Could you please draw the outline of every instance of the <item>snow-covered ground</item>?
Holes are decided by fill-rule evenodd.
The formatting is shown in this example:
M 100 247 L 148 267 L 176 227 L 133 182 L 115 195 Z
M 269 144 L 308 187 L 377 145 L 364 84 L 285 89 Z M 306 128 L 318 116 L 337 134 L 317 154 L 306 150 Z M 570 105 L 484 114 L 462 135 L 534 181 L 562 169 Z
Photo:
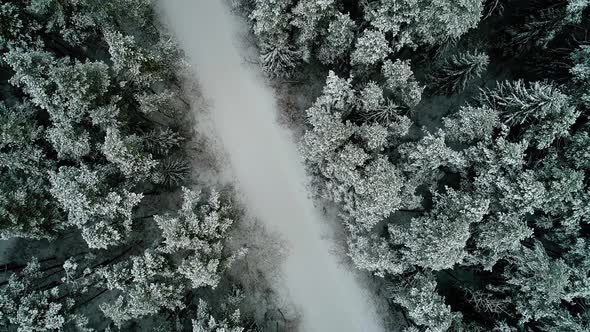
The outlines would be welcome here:
M 286 292 L 301 314 L 301 331 L 382 331 L 381 323 L 369 294 L 356 279 L 353 273 L 338 263 L 338 258 L 330 253 L 329 234 L 323 234 L 321 217 L 314 207 L 306 189 L 306 175 L 289 131 L 278 124 L 275 98 L 257 69 L 245 64 L 238 34 L 244 27 L 224 5 L 222 0 L 161 0 L 160 4 L 171 29 L 175 32 L 194 70 L 211 111 L 211 117 L 226 154 L 238 188 L 249 211 L 288 242 L 288 255 L 280 268 L 282 273 L 282 283 L 275 285 L 281 293 Z

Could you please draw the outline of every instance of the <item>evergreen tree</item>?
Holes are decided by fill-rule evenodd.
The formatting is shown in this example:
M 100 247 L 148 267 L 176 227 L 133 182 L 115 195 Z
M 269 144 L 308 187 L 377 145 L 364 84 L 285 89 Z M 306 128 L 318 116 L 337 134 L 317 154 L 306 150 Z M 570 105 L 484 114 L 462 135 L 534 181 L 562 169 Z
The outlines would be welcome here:
M 403 260 L 399 251 L 393 249 L 390 243 L 384 239 L 376 236 L 364 236 L 360 234 L 353 234 L 348 241 L 349 250 L 348 254 L 355 266 L 360 269 L 369 271 L 380 277 L 385 277 L 386 274 L 391 275 L 398 275 L 410 268 L 407 262 Z
M 335 10 L 336 8 L 335 0 L 323 0 L 321 1 L 300 1 L 292 10 L 293 18 L 290 23 L 298 30 L 296 43 L 300 49 L 304 61 L 309 61 L 311 56 L 311 48 L 316 39 L 318 39 L 318 35 L 325 30 L 327 23 L 336 14 Z
M 414 77 L 409 60 L 403 61 L 398 59 L 394 62 L 387 60 L 385 61 L 382 68 L 382 72 L 386 81 L 386 87 L 401 101 L 409 107 L 414 107 L 419 104 L 422 96 L 423 89 Z
M 78 289 L 73 279 L 67 280 L 65 279 L 57 285 L 47 282 L 47 274 L 38 260 L 34 257 L 21 272 L 11 274 L 0 290 L 0 327 L 9 331 L 41 331 L 64 330 L 94 331 L 87 327 L 88 319 L 80 313 L 74 313 L 73 309 L 76 303 L 75 296 L 86 290 Z M 66 262 L 63 267 L 68 267 Z
M 101 149 L 107 160 L 112 163 L 118 166 L 121 172 L 125 177 L 134 179 L 135 181 L 147 178 L 149 178 L 157 164 L 156 160 L 153 160 L 152 155 L 143 151 L 141 139 L 135 135 L 131 135 L 127 137 L 122 137 L 118 128 L 114 127 L 109 127 L 106 132 L 106 137 Z
M 118 290 L 120 294 L 115 301 L 102 303 L 100 307 L 105 316 L 109 318 L 119 327 L 126 321 L 157 313 L 164 308 L 172 311 L 184 308 L 184 284 L 176 279 L 174 273 L 169 267 L 164 257 L 147 251 L 143 256 L 136 256 L 125 262 L 103 268 L 98 272 L 107 288 L 111 290 Z
M 355 94 L 350 81 L 339 78 L 330 72 L 322 95 L 308 111 L 309 121 L 313 128 L 306 133 L 302 142 L 302 151 L 309 165 L 316 168 L 325 183 L 319 193 L 323 197 L 342 204 L 345 218 L 350 229 L 365 228 L 370 229 L 383 218 L 397 210 L 401 206 L 402 176 L 395 166 L 384 157 L 371 155 L 375 151 L 382 151 L 387 143 L 388 129 L 378 124 L 358 126 L 344 119 L 345 111 L 355 107 L 356 101 Z M 373 92 L 365 91 L 360 104 L 370 107 L 380 101 L 377 92 L 377 102 L 373 101 Z M 352 138 L 359 138 L 364 143 L 358 144 Z
M 365 3 L 363 9 L 366 21 L 379 30 L 385 33 L 391 33 L 394 37 L 394 49 L 398 50 L 405 46 L 414 47 L 419 45 L 440 43 L 450 38 L 462 36 L 466 31 L 476 26 L 480 18 L 483 7 L 482 1 L 476 0 L 468 0 L 457 2 L 447 0 L 431 1 L 410 1 L 406 0 L 398 2 L 380 0 Z
M 36 239 L 53 237 L 64 228 L 63 216 L 56 203 L 46 199 L 49 194 L 49 182 L 45 173 L 53 168 L 54 164 L 48 157 L 42 143 L 43 139 L 44 129 L 35 119 L 37 112 L 31 104 L 21 104 L 10 107 L 0 102 L 0 176 L 2 188 L 0 196 L 0 237 L 4 239 L 15 237 L 32 238 Z
M 453 55 L 440 66 L 435 72 L 431 74 L 429 78 L 434 91 L 444 94 L 453 94 L 462 92 L 466 87 L 467 83 L 475 78 L 480 77 L 485 71 L 489 62 L 489 58 L 485 53 L 479 52 L 466 52 L 457 55 Z
M 467 255 L 466 246 L 471 234 L 469 229 L 480 223 L 489 210 L 489 201 L 472 197 L 462 192 L 456 192 L 450 188 L 446 188 L 446 193 L 435 197 L 435 207 L 428 215 L 412 219 L 408 229 L 394 226 L 389 227 L 392 240 L 397 244 L 402 244 L 406 248 L 402 251 L 404 255 L 404 259 L 416 265 L 433 270 L 451 269 L 455 264 L 463 263 Z
M 361 36 L 357 40 L 355 44 L 355 48 L 351 56 L 351 65 L 360 65 L 369 66 L 378 64 L 381 61 L 385 59 L 390 52 L 389 46 L 384 34 L 382 32 L 370 30 L 365 30 Z
M 261 60 L 264 71 L 271 77 L 286 77 L 290 76 L 293 69 L 298 65 L 300 56 L 299 53 L 284 41 L 282 41 L 274 45 L 263 45 L 263 49 L 261 53 Z
M 290 21 L 294 18 L 290 11 L 293 5 L 292 1 L 284 1 L 274 0 L 270 1 L 262 0 L 253 0 L 253 8 L 248 18 L 253 21 L 253 31 L 257 38 L 261 51 L 261 59 L 262 65 L 266 73 L 273 77 L 279 77 L 288 76 L 302 59 L 302 55 L 291 42 L 289 33 L 290 29 Z
M 163 245 L 159 250 L 164 253 L 171 254 L 177 253 L 182 254 L 182 260 L 177 272 L 191 282 L 193 288 L 208 286 L 215 288 L 219 282 L 223 270 L 229 267 L 236 258 L 243 253 L 237 255 L 225 256 L 222 243 L 228 239 L 226 234 L 233 222 L 232 217 L 234 212 L 227 197 L 222 198 L 218 192 L 213 190 L 206 196 L 183 187 L 183 204 L 176 217 L 170 215 L 153 217 L 162 232 L 163 240 Z
M 484 91 L 481 98 L 483 104 L 498 110 L 503 121 L 510 126 L 518 125 L 522 127 L 520 136 L 534 144 L 539 149 L 547 148 L 555 140 L 569 135 L 568 131 L 580 114 L 571 103 L 571 97 L 563 93 L 556 87 L 550 84 L 537 82 L 526 84 L 522 81 L 508 82 L 499 83 L 496 89 Z
M 91 170 L 88 166 L 84 165 L 80 167 L 61 166 L 57 172 L 50 173 L 51 194 L 57 201 L 68 216 L 67 221 L 68 225 L 77 227 L 81 230 L 83 238 L 91 248 L 104 248 L 122 243 L 131 231 L 133 219 L 133 210 L 140 202 L 144 195 L 133 193 L 123 188 L 110 187 L 106 184 L 104 171 Z
M 210 313 L 209 305 L 203 300 L 199 300 L 196 318 L 192 320 L 192 332 L 241 332 L 246 330 L 240 326 L 240 313 L 237 309 L 228 319 L 216 320 Z
M 450 329 L 455 321 L 460 319 L 460 315 L 451 311 L 449 306 L 444 303 L 444 299 L 436 293 L 436 282 L 433 275 L 428 273 L 417 273 L 398 283 L 398 285 L 390 287 L 388 291 L 388 296 L 392 302 L 399 304 L 407 313 L 409 318 L 417 325 L 425 328 L 429 331 L 446 331 Z
M 325 64 L 334 64 L 337 60 L 345 58 L 351 50 L 354 41 L 356 26 L 355 22 L 350 17 L 348 14 L 336 13 L 335 18 L 329 23 L 327 35 L 323 41 L 319 51 L 318 57 L 321 62 Z
M 492 139 L 494 132 L 500 125 L 499 115 L 497 111 L 488 107 L 481 107 L 465 106 L 460 108 L 457 113 L 443 119 L 445 130 L 448 133 L 446 137 L 448 140 L 463 143 L 473 143 L 479 141 L 487 141 Z
M 590 93 L 587 92 L 590 90 L 590 45 L 581 45 L 580 48 L 571 53 L 571 57 L 575 65 L 570 69 L 570 71 L 576 84 L 579 86 L 577 90 L 579 90 L 578 94 L 580 95 L 579 97 L 583 104 L 587 107 L 590 105 Z

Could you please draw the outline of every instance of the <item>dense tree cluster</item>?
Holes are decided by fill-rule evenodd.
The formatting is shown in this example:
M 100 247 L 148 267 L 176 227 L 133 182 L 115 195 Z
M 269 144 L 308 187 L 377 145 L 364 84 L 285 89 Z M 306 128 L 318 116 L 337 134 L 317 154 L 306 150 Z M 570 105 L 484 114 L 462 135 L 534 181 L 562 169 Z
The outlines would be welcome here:
M 321 79 L 323 88 L 310 103 L 300 147 L 319 199 L 336 205 L 346 230 L 347 255 L 357 268 L 372 274 L 390 310 L 405 318 L 404 332 L 449 331 L 572 331 L 590 331 L 590 199 L 588 172 L 590 165 L 590 1 L 428 0 L 233 0 L 233 4 L 247 17 L 259 49 L 262 68 L 272 78 Z M 0 239 L 26 241 L 39 256 L 5 262 L 0 283 L 0 330 L 19 331 L 73 330 L 244 331 L 257 328 L 241 310 L 242 292 L 226 271 L 247 252 L 228 246 L 229 234 L 241 215 L 230 189 L 205 187 L 191 180 L 186 143 L 190 139 L 183 127 L 187 108 L 179 75 L 185 62 L 176 44 L 157 20 L 153 0 L 4 0 L 0 5 Z
M 427 1 L 254 1 L 243 4 L 262 50 L 289 49 L 288 70 L 276 72 L 263 57 L 262 65 L 274 76 L 295 75 L 304 80 L 309 70 L 328 72 L 323 91 L 307 111 L 307 129 L 300 144 L 320 198 L 337 204 L 348 231 L 348 253 L 356 266 L 379 276 L 392 310 L 402 311 L 407 320 L 406 331 L 581 331 L 590 330 L 589 291 L 589 223 L 588 160 L 590 153 L 588 114 L 590 103 L 590 52 L 588 34 L 590 20 L 589 1 L 505 1 L 501 0 Z
M 89 0 L 79 1 L 34 0 L 30 1 L 2 1 L 0 12 L 0 239 L 20 239 L 49 252 L 68 251 L 48 258 L 42 250 L 35 253 L 39 258 L 16 257 L 1 268 L 6 272 L 0 282 L 0 331 L 93 331 L 117 327 L 124 331 L 134 327 L 142 329 L 213 331 L 224 330 L 239 331 L 242 320 L 236 306 L 209 310 L 203 299 L 223 301 L 225 289 L 211 295 L 221 282 L 228 282 L 224 273 L 243 252 L 231 252 L 225 248 L 229 230 L 238 216 L 229 190 L 179 188 L 183 185 L 200 187 L 189 179 L 189 163 L 184 144 L 188 139 L 182 126 L 189 104 L 184 100 L 179 75 L 183 65 L 182 55 L 171 37 L 155 18 L 154 4 L 149 0 Z M 150 197 L 161 197 L 155 201 L 183 201 L 178 212 L 154 204 Z M 232 315 L 230 319 L 212 317 Z
M 241 7 L 246 11 L 253 24 L 253 30 L 261 46 L 263 67 L 272 75 L 279 76 L 288 75 L 299 65 L 317 60 L 326 65 L 341 65 L 345 63 L 365 69 L 377 65 L 388 56 L 396 54 L 405 48 L 415 49 L 421 46 L 443 43 L 459 37 L 477 24 L 484 8 L 483 0 L 439 1 L 420 0 L 388 1 L 383 0 L 350 2 L 335 0 L 301 1 L 294 0 L 278 1 L 255 0 L 239 2 Z M 270 58 L 268 54 L 282 55 Z

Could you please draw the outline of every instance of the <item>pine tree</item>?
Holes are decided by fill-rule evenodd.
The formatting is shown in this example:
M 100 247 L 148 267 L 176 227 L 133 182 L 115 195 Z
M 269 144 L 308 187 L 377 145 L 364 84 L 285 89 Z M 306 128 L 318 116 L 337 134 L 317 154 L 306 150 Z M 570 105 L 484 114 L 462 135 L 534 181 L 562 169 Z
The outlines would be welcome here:
M 53 237 L 64 228 L 63 221 L 64 217 L 55 202 L 46 199 L 49 194 L 49 183 L 46 173 L 54 167 L 54 163 L 48 159 L 42 144 L 45 129 L 34 119 L 38 112 L 31 104 L 18 104 L 10 107 L 0 102 L 0 182 L 1 186 L 0 195 L 0 238 L 5 239 L 15 237 L 32 238 L 36 239 Z
M 144 94 L 145 90 L 150 89 L 154 83 L 173 80 L 175 73 L 182 64 L 179 52 L 171 38 L 167 37 L 164 33 L 153 38 L 157 41 L 149 45 L 139 41 L 133 36 L 107 27 L 103 32 L 113 66 L 112 67 L 116 75 L 116 79 L 120 87 L 133 91 L 141 96 L 145 96 Z
M 370 112 L 374 110 L 379 109 L 385 103 L 385 99 L 382 88 L 374 81 L 370 81 L 364 88 L 360 93 L 358 97 L 359 108 L 364 112 Z
M 289 77 L 292 73 L 292 71 L 299 63 L 300 54 L 283 40 L 278 42 L 275 44 L 262 44 L 261 60 L 263 69 L 268 76 L 272 77 Z
M 479 21 L 483 8 L 482 0 L 470 0 L 458 2 L 449 0 L 431 1 L 412 1 L 406 0 L 395 2 L 380 0 L 365 3 L 363 8 L 365 20 L 380 31 L 393 34 L 394 40 L 394 47 L 396 51 L 406 46 L 415 48 L 420 45 L 437 44 L 454 37 L 459 37 L 470 29 L 475 27 Z
M 582 22 L 582 18 L 584 10 L 590 6 L 590 1 L 586 0 L 569 0 L 566 9 L 566 20 L 569 22 L 578 24 Z
M 97 12 L 93 11 L 92 2 L 70 2 L 66 3 L 54 0 L 33 0 L 28 5 L 27 10 L 35 16 L 44 26 L 47 31 L 58 34 L 63 37 L 64 41 L 71 45 L 78 46 L 88 41 L 95 35 L 99 16 Z
M 433 134 L 426 132 L 424 137 L 420 141 L 402 144 L 398 148 L 402 162 L 401 163 L 402 169 L 413 177 L 420 178 L 426 183 L 436 178 L 440 172 L 442 167 L 446 167 L 454 170 L 459 171 L 466 166 L 466 161 L 464 156 L 459 152 L 452 149 L 446 145 L 445 141 L 446 135 L 444 131 L 440 130 Z
M 577 94 L 580 95 L 580 99 L 585 106 L 588 107 L 590 106 L 590 93 L 588 92 L 590 89 L 590 45 L 582 45 L 570 55 L 571 58 L 575 65 L 570 69 L 570 73 L 572 74 L 574 82 L 578 85 L 578 90 Z
M 199 299 L 196 318 L 192 320 L 192 332 L 238 332 L 247 331 L 242 327 L 240 325 L 240 311 L 236 310 L 228 319 L 219 320 L 214 318 L 210 313 L 210 309 L 207 303 L 201 299 Z
M 467 260 L 474 264 L 480 264 L 486 270 L 491 271 L 496 263 L 501 259 L 511 256 L 521 248 L 521 242 L 532 237 L 534 233 L 532 229 L 528 226 L 524 217 L 517 213 L 505 213 L 501 212 L 488 218 L 474 227 L 473 241 L 477 249 L 470 252 L 473 257 Z
M 47 285 L 39 261 L 33 258 L 20 273 L 10 275 L 7 281 L 0 289 L 0 327 L 8 331 L 44 331 L 72 329 L 76 325 L 83 326 L 86 319 L 82 314 L 73 314 L 71 309 L 75 302 L 73 298 L 62 292 L 59 286 Z
M 432 274 L 419 272 L 388 288 L 388 296 L 392 302 L 399 304 L 407 313 L 409 318 L 417 325 L 425 328 L 429 331 L 445 331 L 449 330 L 454 322 L 460 320 L 461 316 L 459 313 L 452 312 L 449 306 L 444 303 L 444 298 L 437 294 L 436 288 L 437 284 Z
M 355 32 L 357 28 L 355 23 L 348 14 L 337 13 L 334 19 L 330 22 L 328 29 L 328 34 L 323 41 L 319 51 L 318 57 L 321 62 L 325 64 L 334 64 L 340 59 L 345 58 L 350 51 L 353 45 Z
M 190 173 L 191 169 L 190 164 L 188 160 L 182 157 L 170 157 L 159 162 L 157 167 L 154 172 L 154 182 L 169 187 L 175 187 L 184 184 L 189 178 Z
M 332 71 L 329 71 L 328 76 L 326 79 L 326 83 L 322 91 L 322 95 L 316 100 L 316 105 L 323 106 L 339 111 L 348 111 L 354 99 L 354 91 L 352 85 L 352 78 L 345 79 L 338 76 Z
M 586 204 L 589 198 L 588 194 L 585 189 L 584 180 L 584 169 L 576 170 L 564 165 L 560 165 L 556 155 L 550 155 L 538 169 L 539 180 L 544 182 L 547 188 L 542 206 L 540 206 L 546 214 L 555 218 L 559 218 L 562 231 L 569 232 L 576 234 L 581 231 L 580 226 L 587 221 L 586 215 L 588 208 Z
M 363 118 L 368 122 L 376 122 L 390 128 L 394 127 L 398 125 L 402 125 L 402 127 L 406 127 L 403 122 L 407 120 L 410 121 L 409 118 L 402 116 L 403 110 L 400 106 L 396 104 L 391 100 L 389 99 L 382 104 L 374 108 L 364 108 L 362 114 L 363 112 Z M 407 130 L 400 128 L 400 136 L 407 134 Z
M 465 106 L 460 108 L 458 112 L 449 117 L 444 118 L 443 121 L 448 140 L 464 143 L 471 143 L 479 141 L 488 141 L 493 138 L 494 130 L 500 126 L 500 121 L 498 112 L 486 106 L 482 107 Z
M 582 130 L 584 131 L 579 131 L 571 137 L 568 145 L 564 153 L 564 157 L 572 164 L 577 168 L 580 169 L 586 168 L 590 166 L 590 135 L 588 129 Z
M 272 77 L 282 77 L 289 76 L 294 68 L 300 63 L 303 55 L 292 45 L 289 32 L 291 28 L 290 23 L 293 19 L 293 15 L 290 11 L 293 5 L 292 1 L 282 1 L 274 0 L 270 1 L 262 0 L 253 0 L 253 9 L 249 15 L 250 20 L 253 22 L 253 31 L 257 38 L 261 51 L 261 60 L 264 71 Z
M 153 129 L 144 134 L 141 138 L 146 149 L 151 152 L 158 155 L 162 156 L 166 156 L 170 154 L 173 150 L 179 147 L 183 143 L 184 139 L 179 133 L 174 131 L 170 128 L 156 128 L 158 129 Z
M 267 43 L 272 44 L 272 41 L 278 40 L 282 38 L 288 30 L 292 15 L 289 10 L 293 4 L 291 1 L 283 1 L 273 0 L 269 1 L 263 0 L 253 0 L 253 10 L 248 17 L 253 21 L 253 30 L 261 43 Z
M 541 244 L 535 243 L 534 247 L 530 249 L 523 247 L 518 255 L 513 256 L 515 266 L 511 269 L 506 270 L 504 276 L 507 280 L 505 287 L 517 292 L 513 298 L 517 311 L 521 315 L 520 322 L 524 323 L 531 320 L 540 320 L 547 316 L 550 316 L 554 306 L 562 301 L 568 299 L 568 291 L 570 272 L 566 264 L 561 260 L 554 260 L 548 257 Z
M 233 211 L 226 198 L 222 198 L 219 193 L 213 190 L 206 196 L 198 192 L 183 188 L 183 204 L 177 216 L 154 216 L 155 220 L 162 232 L 163 240 L 162 252 L 172 254 L 177 252 L 181 253 L 185 252 L 177 272 L 190 281 L 193 288 L 208 286 L 214 288 L 218 285 L 221 276 L 221 272 L 230 266 L 234 260 L 243 253 L 225 256 L 223 250 L 223 242 L 226 238 L 226 234 L 233 222 L 232 217 Z
M 462 92 L 466 87 L 468 82 L 483 75 L 489 63 L 489 58 L 485 53 L 479 52 L 466 52 L 452 56 L 447 60 L 433 73 L 429 76 L 433 90 L 442 94 L 453 94 Z
M 398 275 L 406 271 L 409 267 L 406 262 L 402 259 L 400 252 L 392 248 L 387 240 L 374 236 L 364 236 L 360 234 L 352 234 L 348 240 L 348 255 L 356 268 L 369 271 L 380 277 L 387 275 Z
M 97 107 L 101 106 L 108 88 L 110 78 L 107 65 L 101 62 L 87 62 L 83 63 L 66 59 L 57 59 L 48 52 L 36 51 L 27 51 L 18 49 L 5 55 L 4 60 L 15 71 L 15 75 L 10 79 L 12 84 L 23 89 L 30 97 L 33 104 L 49 113 L 53 125 L 47 129 L 47 137 L 57 152 L 60 159 L 76 159 L 87 155 L 90 151 L 90 134 L 86 128 L 80 124 L 91 111 Z
M 115 127 L 107 128 L 105 140 L 101 149 L 107 160 L 112 163 L 118 166 L 123 175 L 128 178 L 138 181 L 148 178 L 152 175 L 153 169 L 157 166 L 157 162 L 153 159 L 152 155 L 143 151 L 141 139 L 135 135 L 131 135 L 123 138 L 119 130 Z
M 351 65 L 359 65 L 368 66 L 375 65 L 386 58 L 391 51 L 383 33 L 378 31 L 369 30 L 365 30 L 355 43 L 355 48 L 351 56 Z
M 412 219 L 408 229 L 392 224 L 389 229 L 393 243 L 404 245 L 403 253 L 405 260 L 415 265 L 434 270 L 450 269 L 456 264 L 461 264 L 467 256 L 466 245 L 471 235 L 470 229 L 482 221 L 489 211 L 489 200 L 473 197 L 463 192 L 458 192 L 446 187 L 446 192 L 442 194 L 437 194 L 434 199 L 434 208 L 427 215 Z
M 309 62 L 311 57 L 311 48 L 321 31 L 325 30 L 326 27 L 331 18 L 336 15 L 336 7 L 335 0 L 322 0 L 320 1 L 300 1 L 292 10 L 293 18 L 290 23 L 293 27 L 297 28 L 297 38 L 296 42 L 302 55 L 304 61 Z
M 138 45 L 133 36 L 125 35 L 118 31 L 106 31 L 104 36 L 109 48 L 110 57 L 113 64 L 114 71 L 120 76 L 122 76 L 124 81 L 129 80 L 142 86 L 146 83 L 146 77 L 144 77 L 143 69 L 149 60 L 149 55 Z
M 111 290 L 118 290 L 121 294 L 114 301 L 101 303 L 100 308 L 105 316 L 111 319 L 120 328 L 125 321 L 156 314 L 165 308 L 171 311 L 184 308 L 184 285 L 175 278 L 173 271 L 168 268 L 166 260 L 162 256 L 146 251 L 143 256 L 135 256 L 129 261 L 106 267 L 98 271 L 106 287 Z
M 57 172 L 52 172 L 49 179 L 51 183 L 50 193 L 59 203 L 61 207 L 68 215 L 67 224 L 77 227 L 82 231 L 82 236 L 90 248 L 104 248 L 122 243 L 131 230 L 133 209 L 139 204 L 143 196 L 121 188 L 111 188 L 106 184 L 104 172 L 92 170 L 87 166 L 77 167 L 61 166 Z
M 178 110 L 175 106 L 175 102 L 178 97 L 177 93 L 171 90 L 165 90 L 160 92 L 154 93 L 151 91 L 148 92 L 142 91 L 134 94 L 134 98 L 139 104 L 139 109 L 142 113 L 147 114 L 155 113 L 157 112 L 173 118 L 177 115 Z
M 385 61 L 382 68 L 382 73 L 386 80 L 386 87 L 401 101 L 409 107 L 415 107 L 420 102 L 424 88 L 419 86 L 419 84 L 414 77 L 409 60 L 403 61 L 398 59 L 394 62 L 387 60 Z
M 23 18 L 17 6 L 11 3 L 5 3 L 0 6 L 0 32 L 0 50 L 4 51 L 9 49 L 13 49 L 18 47 L 22 47 L 24 48 L 32 44 L 32 33 L 40 28 L 39 25 L 34 22 L 28 21 Z
M 546 49 L 549 44 L 563 27 L 568 19 L 564 15 L 565 13 L 561 10 L 553 8 L 543 8 L 534 12 L 527 16 L 524 23 L 507 29 L 508 38 L 502 46 L 506 54 L 517 55 L 525 55 L 532 50 L 537 49 Z
M 502 120 L 509 126 L 520 126 L 520 138 L 528 140 L 539 149 L 544 149 L 553 143 L 556 139 L 569 136 L 569 129 L 574 123 L 580 114 L 572 104 L 570 97 L 551 84 L 536 82 L 526 84 L 520 80 L 512 82 L 508 81 L 500 83 L 495 89 L 483 91 L 481 98 L 483 104 L 499 111 Z
M 380 103 L 380 88 L 370 83 L 362 93 L 360 100 L 356 97 L 350 80 L 343 80 L 330 71 L 323 93 L 307 112 L 312 129 L 307 131 L 302 142 L 302 151 L 307 162 L 322 179 L 321 197 L 343 205 L 343 217 L 350 229 L 370 229 L 381 220 L 397 210 L 401 204 L 403 177 L 397 168 L 386 158 L 375 153 L 383 150 L 388 143 L 390 132 L 386 127 L 376 123 L 364 124 L 360 126 L 344 120 L 345 110 L 356 107 L 372 107 Z M 390 126 L 400 125 L 402 120 L 400 116 Z

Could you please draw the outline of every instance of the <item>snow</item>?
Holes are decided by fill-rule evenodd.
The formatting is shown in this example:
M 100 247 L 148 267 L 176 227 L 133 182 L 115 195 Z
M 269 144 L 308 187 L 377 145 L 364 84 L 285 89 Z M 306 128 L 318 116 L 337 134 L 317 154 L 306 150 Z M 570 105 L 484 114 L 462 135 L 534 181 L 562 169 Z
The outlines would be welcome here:
M 161 0 L 160 4 L 166 21 L 175 33 L 191 64 L 211 112 L 211 118 L 218 136 L 228 157 L 228 161 L 237 186 L 250 213 L 262 221 L 269 229 L 279 233 L 288 243 L 288 253 L 280 269 L 282 273 L 281 284 L 275 285 L 281 293 L 285 291 L 301 313 L 301 331 L 383 331 L 382 324 L 377 316 L 374 302 L 353 271 L 345 268 L 331 252 L 331 244 L 325 239 L 330 237 L 321 226 L 326 224 L 312 202 L 306 188 L 307 178 L 290 131 L 278 124 L 275 98 L 257 68 L 246 65 L 237 33 L 247 28 L 223 4 L 222 0 Z

